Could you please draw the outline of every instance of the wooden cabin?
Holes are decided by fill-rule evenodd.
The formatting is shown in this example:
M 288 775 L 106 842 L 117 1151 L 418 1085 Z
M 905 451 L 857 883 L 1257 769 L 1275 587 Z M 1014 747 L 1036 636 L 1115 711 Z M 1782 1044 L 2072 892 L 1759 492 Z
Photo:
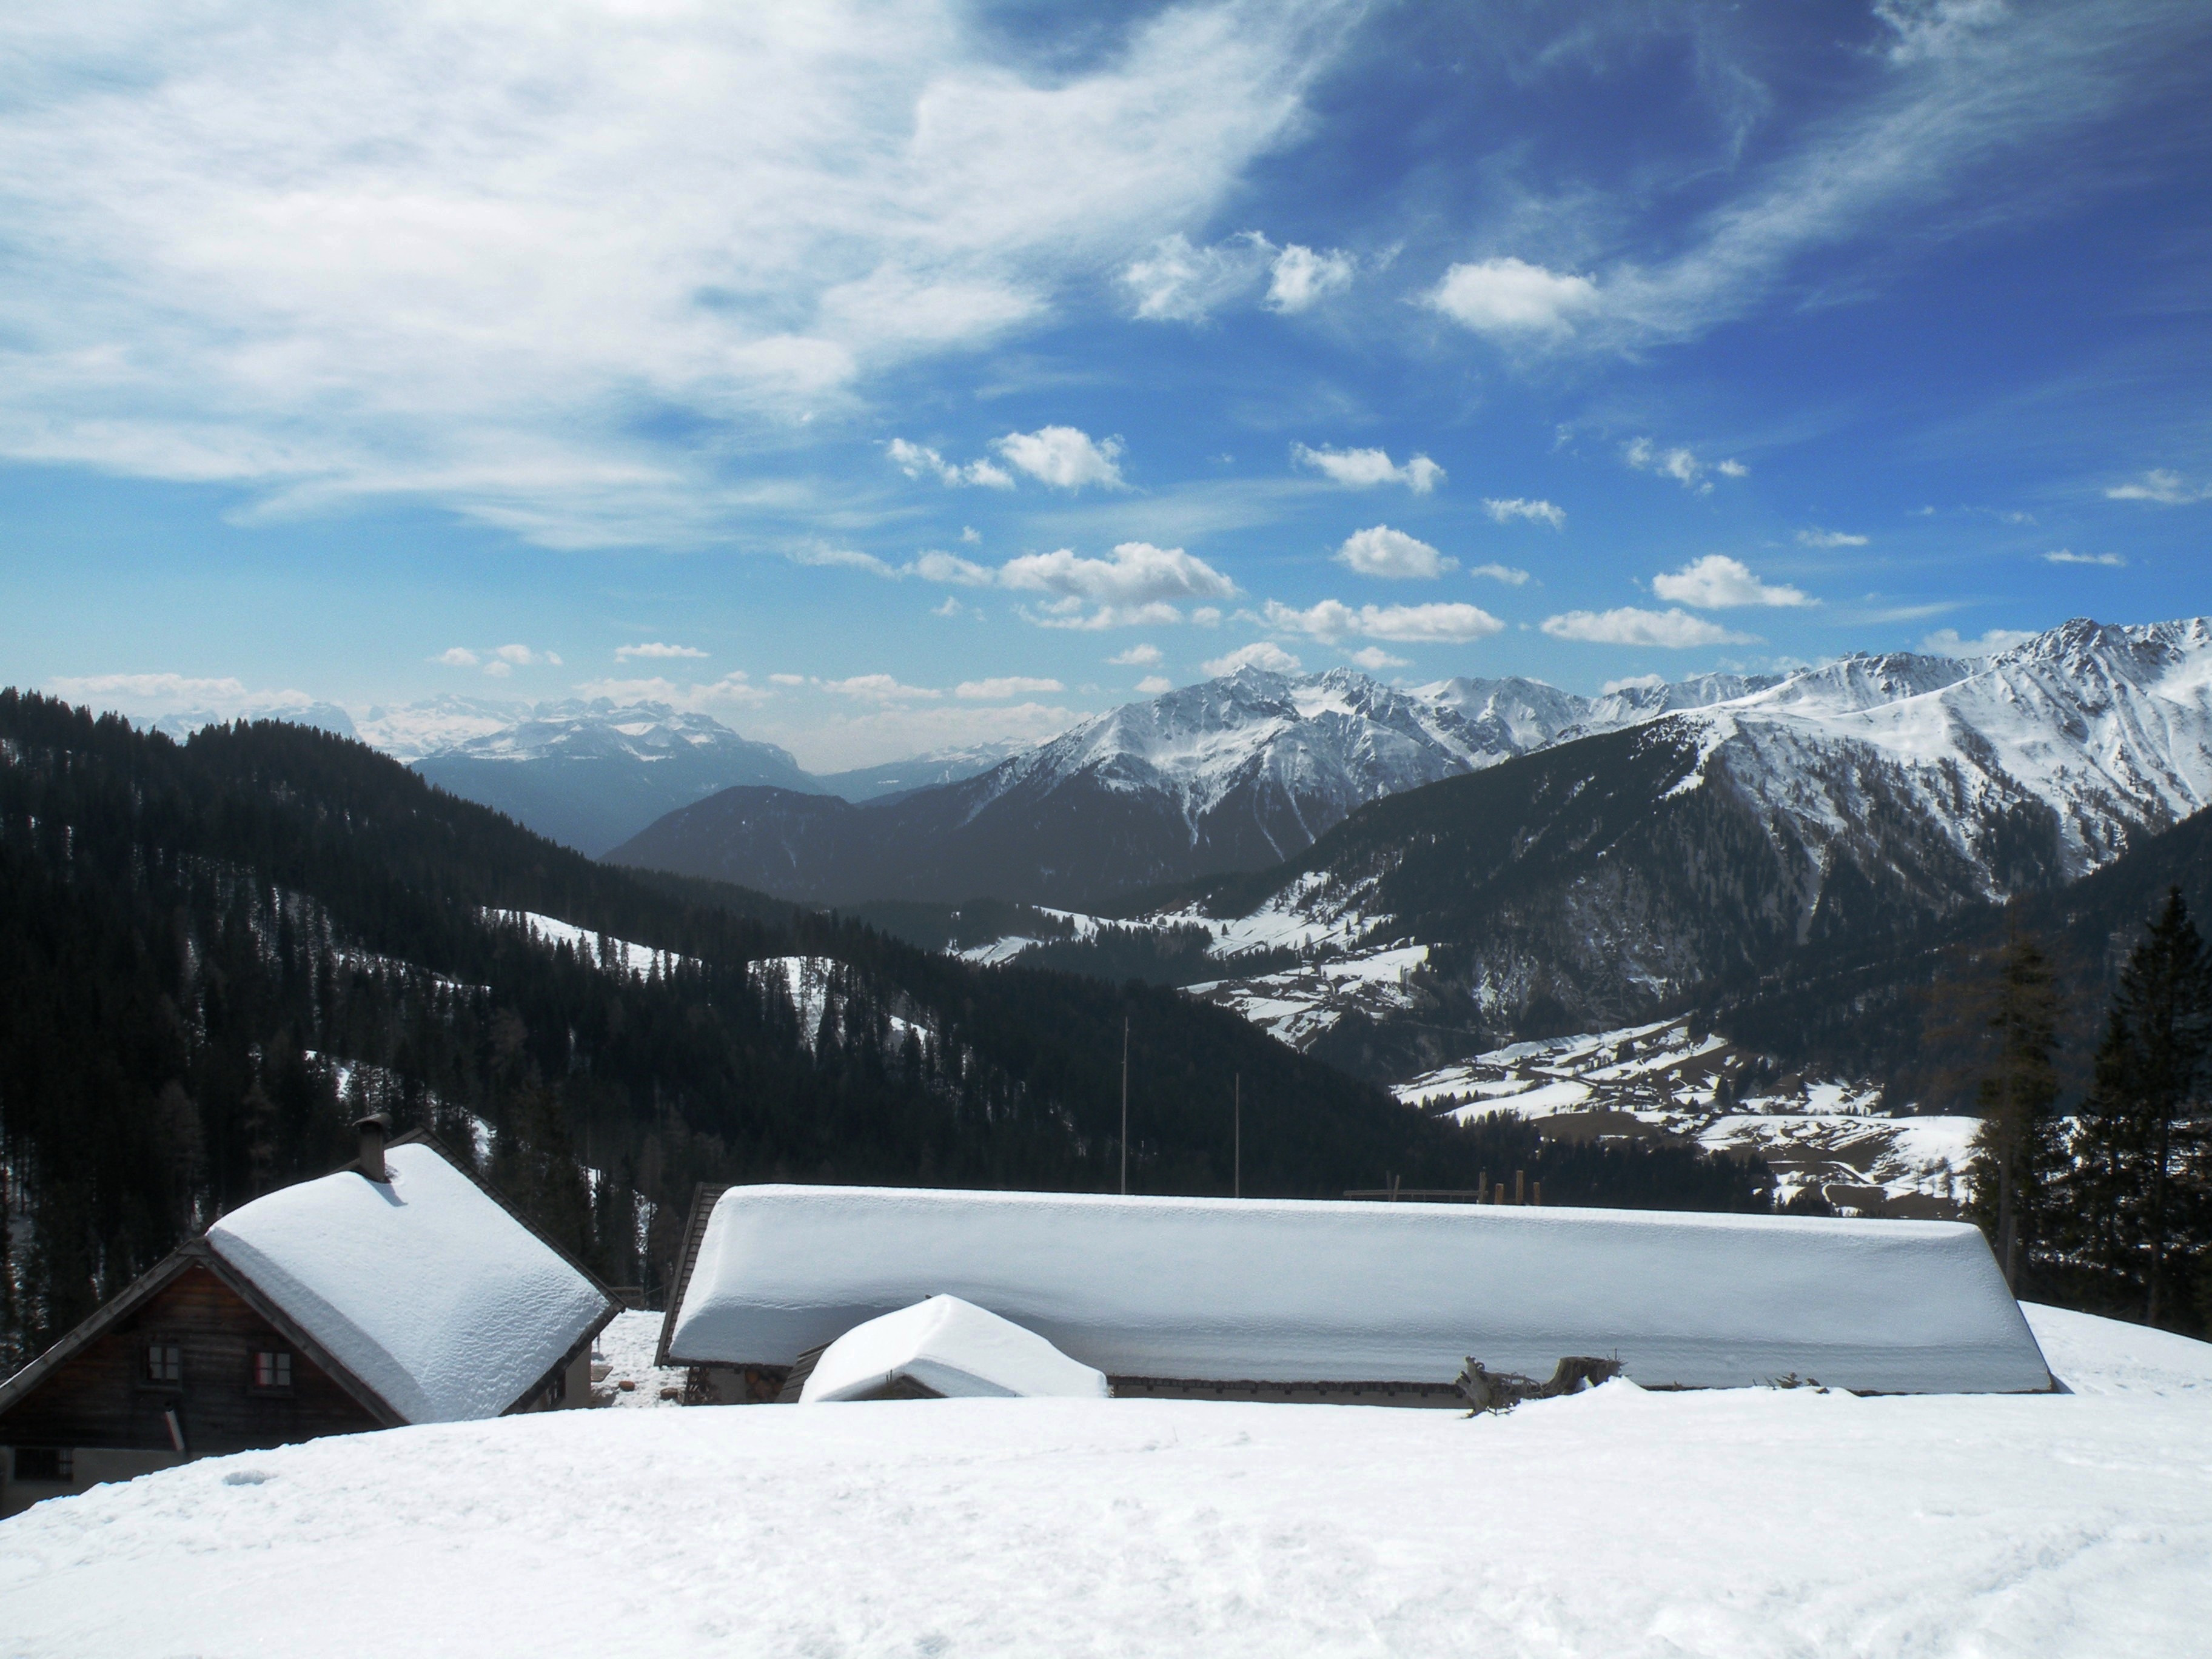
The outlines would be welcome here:
M 590 1346 L 620 1307 L 605 1285 L 516 1215 L 493 1190 L 419 1133 L 386 1142 L 381 1117 L 362 1121 L 362 1157 L 341 1171 L 256 1199 L 184 1244 L 0 1387 L 0 1516 L 43 1499 L 209 1455 L 271 1447 L 325 1435 L 588 1404 Z

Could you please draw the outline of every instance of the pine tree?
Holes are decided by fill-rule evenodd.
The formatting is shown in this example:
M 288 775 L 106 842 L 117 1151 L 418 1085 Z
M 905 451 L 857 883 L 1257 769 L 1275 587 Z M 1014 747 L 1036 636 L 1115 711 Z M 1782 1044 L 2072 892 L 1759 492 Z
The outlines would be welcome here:
M 2212 1052 L 2212 962 L 2176 888 L 2121 973 L 2095 1063 L 2094 1082 L 2078 1118 L 2072 1149 L 2076 1169 L 2070 1182 L 2082 1254 L 2123 1285 L 2140 1285 L 2144 1318 L 2154 1326 L 2169 1315 L 2168 1283 L 2175 1256 L 2191 1243 L 2202 1197 L 2195 1189 L 2203 1159 L 2190 1121 Z
M 2045 953 L 2032 937 L 2014 931 L 2008 938 L 1986 1022 L 1996 1050 L 1977 1089 L 1983 1121 L 1973 1139 L 1972 1214 L 1990 1235 L 2008 1285 L 2017 1290 L 2024 1257 L 2039 1243 L 2051 1199 L 2050 1187 L 2063 1160 L 2059 1134 L 2051 1112 L 2060 1090 L 2053 1058 L 2057 1043 L 2058 1007 L 2052 972 Z

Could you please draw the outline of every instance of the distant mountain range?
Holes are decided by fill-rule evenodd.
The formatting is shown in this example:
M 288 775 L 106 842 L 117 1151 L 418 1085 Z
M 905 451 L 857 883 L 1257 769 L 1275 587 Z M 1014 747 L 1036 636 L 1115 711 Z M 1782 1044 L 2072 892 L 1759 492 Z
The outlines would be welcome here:
M 538 833 L 596 857 L 666 814 L 736 785 L 860 801 L 966 777 L 997 763 L 1014 745 L 981 745 L 944 750 L 886 765 L 824 775 L 809 775 L 785 749 L 745 738 L 713 717 L 653 702 L 623 704 L 606 699 L 529 704 L 447 696 L 405 706 L 373 708 L 356 722 L 333 708 L 334 720 L 301 717 L 301 722 L 361 737 L 453 794 L 497 809 Z
M 802 902 L 846 905 L 883 899 L 953 902 L 981 896 L 1079 908 L 1104 904 L 1129 891 L 1220 872 L 1265 868 L 1298 854 L 1361 805 L 1490 767 L 1580 733 L 1610 730 L 1768 687 L 1778 680 L 1718 675 L 1586 698 L 1529 679 L 1455 679 L 1413 690 L 1394 690 L 1351 669 L 1297 678 L 1250 668 L 1119 708 L 973 775 L 864 806 L 776 786 L 732 788 L 670 815 L 606 855 L 616 862 L 739 883 Z

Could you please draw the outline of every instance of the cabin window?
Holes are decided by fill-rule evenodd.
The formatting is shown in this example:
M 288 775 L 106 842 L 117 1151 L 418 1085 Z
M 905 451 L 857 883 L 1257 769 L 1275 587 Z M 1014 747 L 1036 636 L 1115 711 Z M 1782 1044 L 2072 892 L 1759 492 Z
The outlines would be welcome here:
M 566 1394 L 566 1373 L 564 1370 L 555 1373 L 545 1391 L 545 1401 L 548 1407 L 557 1407 L 564 1403 Z
M 292 1355 L 285 1350 L 256 1351 L 253 1356 L 253 1386 L 257 1390 L 271 1391 L 290 1390 L 292 1385 Z
M 155 1342 L 149 1345 L 145 1351 L 145 1364 L 143 1375 L 144 1382 L 155 1385 L 174 1385 L 181 1383 L 181 1346 L 175 1343 Z
M 18 1482 L 69 1482 L 73 1480 L 73 1453 L 68 1449 L 22 1447 L 15 1449 L 13 1477 Z

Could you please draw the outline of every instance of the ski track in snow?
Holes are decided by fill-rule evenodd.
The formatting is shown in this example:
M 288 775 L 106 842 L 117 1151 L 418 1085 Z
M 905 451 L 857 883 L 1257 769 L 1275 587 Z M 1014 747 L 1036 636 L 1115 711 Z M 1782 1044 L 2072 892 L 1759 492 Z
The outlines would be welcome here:
M 1650 1395 L 1623 1382 L 1496 1417 L 1395 1409 L 1135 1401 L 947 1401 L 805 1407 L 563 1412 L 340 1437 L 213 1460 L 46 1504 L 0 1525 L 0 1651 L 16 1659 L 314 1652 L 321 1659 L 495 1655 L 679 1659 L 694 1655 L 1667 1656 L 2020 1656 L 2020 1659 L 2211 1655 L 2204 1571 L 2212 1540 L 2212 1347 L 2075 1315 L 2028 1310 L 2073 1395 L 1857 1398 L 1808 1389 Z

